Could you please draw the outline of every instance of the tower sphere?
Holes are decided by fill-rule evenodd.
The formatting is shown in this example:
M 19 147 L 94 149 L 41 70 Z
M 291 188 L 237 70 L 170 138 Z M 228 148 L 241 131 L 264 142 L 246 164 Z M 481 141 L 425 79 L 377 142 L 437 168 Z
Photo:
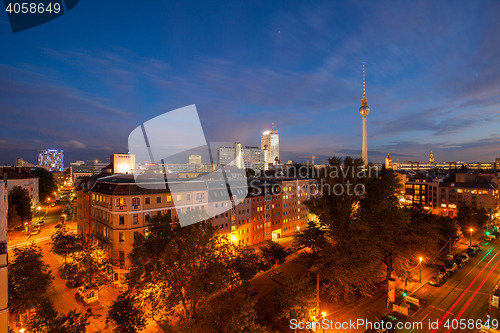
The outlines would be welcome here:
M 370 109 L 367 105 L 362 105 L 359 109 L 359 111 L 360 115 L 365 116 L 369 115 Z

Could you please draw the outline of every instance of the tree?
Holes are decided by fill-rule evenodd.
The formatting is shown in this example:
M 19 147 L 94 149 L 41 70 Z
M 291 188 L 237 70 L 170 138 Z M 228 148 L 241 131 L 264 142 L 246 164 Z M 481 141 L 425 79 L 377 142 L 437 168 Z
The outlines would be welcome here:
M 17 205 L 14 204 L 10 205 L 9 203 L 8 212 L 8 229 L 11 230 L 23 225 L 23 222 L 19 215 L 17 211 Z
M 82 251 L 82 247 L 81 238 L 74 233 L 72 233 L 64 226 L 56 230 L 56 232 L 51 236 L 52 244 L 52 252 L 63 257 L 66 265 L 67 257 L 75 253 L 75 252 Z
M 115 331 L 121 333 L 135 333 L 143 330 L 146 326 L 146 321 L 143 310 L 137 306 L 135 298 L 131 295 L 127 293 L 123 293 L 118 296 L 116 301 L 112 304 L 107 314 L 106 323 L 113 322 L 117 325 Z
M 19 186 L 14 186 L 10 192 L 8 196 L 8 206 L 9 204 L 8 214 L 10 227 L 14 227 L 25 221 L 31 221 L 32 217 L 31 206 L 31 201 L 30 196 L 28 190 L 23 188 Z
M 265 269 L 265 264 L 262 260 L 260 256 L 256 253 L 255 249 L 248 247 L 239 247 L 233 260 L 231 264 L 232 269 L 234 270 L 242 281 L 247 282 L 251 280 L 258 272 Z
M 262 257 L 267 264 L 268 268 L 272 268 L 274 274 L 274 267 L 277 265 L 281 265 L 285 263 L 287 258 L 291 253 L 291 251 L 278 243 L 274 242 L 271 240 L 267 240 L 265 244 L 259 248 L 261 253 Z
M 112 266 L 109 260 L 105 258 L 101 249 L 99 248 L 97 240 L 92 235 L 87 235 L 86 239 L 80 239 L 80 241 L 75 244 L 75 249 L 80 248 L 78 255 L 74 255 L 74 261 L 77 265 L 78 273 L 82 280 L 86 288 L 97 288 L 110 282 L 110 277 L 112 273 Z
M 48 298 L 44 297 L 37 309 L 36 315 L 29 321 L 29 331 L 35 333 L 85 333 L 89 323 L 88 319 L 90 315 L 89 313 L 82 314 L 72 310 L 65 315 L 60 315 L 55 309 L 52 303 Z
M 43 168 L 38 168 L 31 172 L 39 178 L 39 201 L 44 202 L 54 193 L 52 192 L 57 191 L 57 186 L 55 183 L 52 173 Z
M 274 296 L 279 306 L 279 311 L 277 314 L 277 318 L 295 319 L 299 322 L 311 322 L 316 309 L 316 292 L 314 287 L 306 277 L 298 277 L 284 276 L 284 285 L 277 289 Z
M 313 254 L 316 253 L 325 247 L 327 241 L 326 236 L 326 231 L 317 223 L 309 220 L 307 227 L 301 230 L 293 235 L 293 246 L 297 249 L 301 249 L 305 247 L 310 248 Z
M 457 214 L 455 218 L 457 224 L 460 228 L 463 234 L 466 235 L 470 233 L 469 229 L 480 229 L 484 227 L 489 221 L 489 217 L 486 209 L 482 208 L 474 208 L 468 205 L 460 205 L 458 208 Z
M 9 277 L 8 282 L 9 310 L 11 313 L 20 314 L 33 308 L 37 307 L 47 290 L 51 282 L 52 277 L 48 270 L 49 266 L 42 261 L 43 255 L 41 249 L 33 243 L 22 248 L 16 248 L 13 250 L 14 254 L 14 260 L 10 263 L 8 273 Z
M 243 302 L 238 310 L 233 312 L 232 316 L 225 329 L 225 333 L 265 333 L 266 331 L 263 327 L 256 322 L 257 318 L 257 314 L 254 307 L 256 302 L 252 298 L 247 296 Z
M 202 222 L 182 227 L 177 223 L 173 222 L 169 215 L 158 215 L 150 220 L 148 236 L 140 235 L 135 240 L 133 249 L 129 257 L 131 266 L 129 287 L 140 295 L 144 301 L 150 302 L 154 313 L 157 317 L 174 313 L 178 304 L 182 309 L 181 316 L 187 321 L 196 317 L 199 303 L 205 299 L 231 287 L 238 279 L 231 267 L 233 256 L 233 247 L 227 238 L 218 234 L 218 229 L 209 222 Z

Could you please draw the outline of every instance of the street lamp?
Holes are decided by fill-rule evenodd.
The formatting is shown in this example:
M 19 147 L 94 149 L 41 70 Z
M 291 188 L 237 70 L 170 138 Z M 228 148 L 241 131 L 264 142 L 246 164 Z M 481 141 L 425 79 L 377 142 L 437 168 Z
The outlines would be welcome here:
M 320 313 L 322 314 L 322 319 L 324 319 L 326 317 L 327 313 L 325 312 Z M 325 333 L 325 328 L 323 324 L 321 322 L 321 324 L 323 327 L 323 333 Z
M 421 265 L 423 258 L 421 257 L 419 257 L 419 283 L 422 283 L 422 265 Z
M 472 234 L 473 230 L 474 229 L 470 228 L 470 246 L 472 246 Z
M 39 206 L 37 206 L 37 208 L 39 220 L 40 222 L 40 213 L 41 207 Z

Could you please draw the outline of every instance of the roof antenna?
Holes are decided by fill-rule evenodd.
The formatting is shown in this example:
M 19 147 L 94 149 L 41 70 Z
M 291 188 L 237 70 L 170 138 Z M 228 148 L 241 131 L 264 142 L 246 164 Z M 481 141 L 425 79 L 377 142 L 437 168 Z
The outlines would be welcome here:
M 272 130 L 274 130 L 274 123 L 272 123 Z

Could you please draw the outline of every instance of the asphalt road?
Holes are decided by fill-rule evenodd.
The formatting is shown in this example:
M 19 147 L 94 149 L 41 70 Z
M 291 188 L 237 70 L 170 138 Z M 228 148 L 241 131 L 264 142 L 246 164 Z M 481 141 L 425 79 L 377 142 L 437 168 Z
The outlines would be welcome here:
M 489 307 L 489 298 L 499 278 L 500 270 L 500 248 L 492 243 L 482 247 L 482 251 L 476 257 L 471 257 L 468 263 L 453 274 L 443 286 L 436 287 L 426 284 L 413 295 L 422 301 L 422 306 L 407 319 L 408 328 L 397 330 L 397 332 L 473 332 L 480 332 L 481 322 L 485 322 Z

